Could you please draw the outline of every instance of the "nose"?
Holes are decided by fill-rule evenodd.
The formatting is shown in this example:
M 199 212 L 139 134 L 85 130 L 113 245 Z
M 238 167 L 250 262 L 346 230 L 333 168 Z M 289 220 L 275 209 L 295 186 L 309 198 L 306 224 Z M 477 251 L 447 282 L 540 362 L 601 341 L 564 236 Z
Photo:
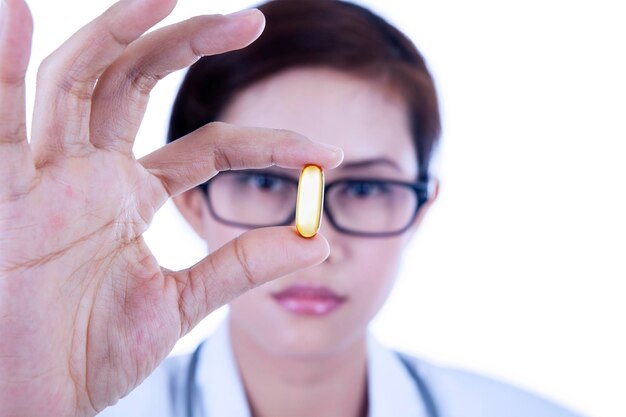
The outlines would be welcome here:
M 346 239 L 347 236 L 336 230 L 327 219 L 323 216 L 320 228 L 320 233 L 328 240 L 330 248 L 330 254 L 324 263 L 335 265 L 340 263 L 345 260 L 349 252 Z

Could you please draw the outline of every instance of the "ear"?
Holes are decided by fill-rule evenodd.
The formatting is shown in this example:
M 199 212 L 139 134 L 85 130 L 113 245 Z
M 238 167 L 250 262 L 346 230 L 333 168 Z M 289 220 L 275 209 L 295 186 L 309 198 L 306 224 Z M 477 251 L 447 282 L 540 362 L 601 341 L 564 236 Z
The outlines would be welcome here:
M 195 187 L 187 191 L 172 198 L 175 205 L 179 211 L 196 233 L 202 238 L 205 218 L 208 212 L 207 199 L 203 191 L 196 187 Z
M 430 194 L 428 199 L 425 204 L 421 207 L 417 217 L 410 228 L 408 232 L 409 237 L 412 237 L 414 235 L 426 214 L 432 206 L 437 199 L 439 195 L 440 186 L 440 182 L 438 178 L 432 178 L 431 183 L 429 187 Z

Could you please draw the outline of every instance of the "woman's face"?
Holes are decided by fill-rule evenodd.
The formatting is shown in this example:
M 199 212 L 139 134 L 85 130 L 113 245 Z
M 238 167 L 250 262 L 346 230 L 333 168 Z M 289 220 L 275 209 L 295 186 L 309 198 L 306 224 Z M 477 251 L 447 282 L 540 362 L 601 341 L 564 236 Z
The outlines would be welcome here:
M 231 329 L 270 354 L 308 357 L 328 354 L 358 341 L 364 336 L 367 325 L 385 301 L 394 282 L 402 253 L 419 222 L 419 217 L 411 228 L 399 237 L 371 238 L 347 235 L 335 230 L 328 221 L 322 222 L 321 231 L 330 243 L 331 251 L 329 258 L 320 265 L 286 276 L 252 290 L 230 303 Z M 303 68 L 286 71 L 256 84 L 239 93 L 224 112 L 222 120 L 233 124 L 294 130 L 314 140 L 340 146 L 345 152 L 345 161 L 339 168 L 325 172 L 326 183 L 348 177 L 376 178 L 413 181 L 417 174 L 415 151 L 410 132 L 406 104 L 396 93 L 382 84 L 330 69 Z M 193 222 L 212 252 L 246 230 L 223 224 L 213 219 L 204 201 L 197 213 L 200 218 Z M 299 171 L 281 170 L 283 174 L 298 178 Z M 420 219 L 426 210 L 427 205 L 421 210 Z M 200 193 L 194 190 L 196 200 Z

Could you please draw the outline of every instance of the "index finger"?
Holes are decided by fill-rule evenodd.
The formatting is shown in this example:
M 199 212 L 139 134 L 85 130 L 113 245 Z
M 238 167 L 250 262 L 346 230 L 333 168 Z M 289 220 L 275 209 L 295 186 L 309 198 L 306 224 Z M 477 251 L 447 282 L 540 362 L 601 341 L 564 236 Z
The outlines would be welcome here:
M 285 130 L 233 126 L 225 123 L 215 122 L 204 126 L 188 135 L 169 144 L 140 159 L 141 164 L 160 180 L 163 189 L 156 196 L 155 206 L 159 207 L 169 198 L 205 182 L 221 171 L 237 169 L 264 168 L 275 165 L 287 168 L 301 168 L 308 163 L 314 163 L 328 169 L 338 166 L 343 159 L 343 150 L 334 146 L 315 142 L 297 133 Z

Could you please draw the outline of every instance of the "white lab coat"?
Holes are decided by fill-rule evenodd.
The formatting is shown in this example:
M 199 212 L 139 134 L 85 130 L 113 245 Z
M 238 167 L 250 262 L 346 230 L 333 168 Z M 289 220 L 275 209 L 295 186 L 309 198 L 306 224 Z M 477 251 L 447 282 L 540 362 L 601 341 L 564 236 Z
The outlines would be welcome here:
M 515 387 L 464 371 L 442 367 L 414 358 L 409 358 L 411 372 L 395 352 L 382 346 L 370 335 L 368 339 L 368 373 L 369 417 L 581 417 L 546 400 Z M 192 355 L 179 356 L 168 358 L 138 387 L 115 405 L 101 412 L 99 417 L 189 417 L 188 406 L 192 404 L 194 417 L 251 417 L 243 387 L 232 352 L 227 324 L 223 322 L 214 335 L 198 349 L 193 383 L 189 382 Z M 189 386 L 192 386 L 193 395 L 189 396 Z

